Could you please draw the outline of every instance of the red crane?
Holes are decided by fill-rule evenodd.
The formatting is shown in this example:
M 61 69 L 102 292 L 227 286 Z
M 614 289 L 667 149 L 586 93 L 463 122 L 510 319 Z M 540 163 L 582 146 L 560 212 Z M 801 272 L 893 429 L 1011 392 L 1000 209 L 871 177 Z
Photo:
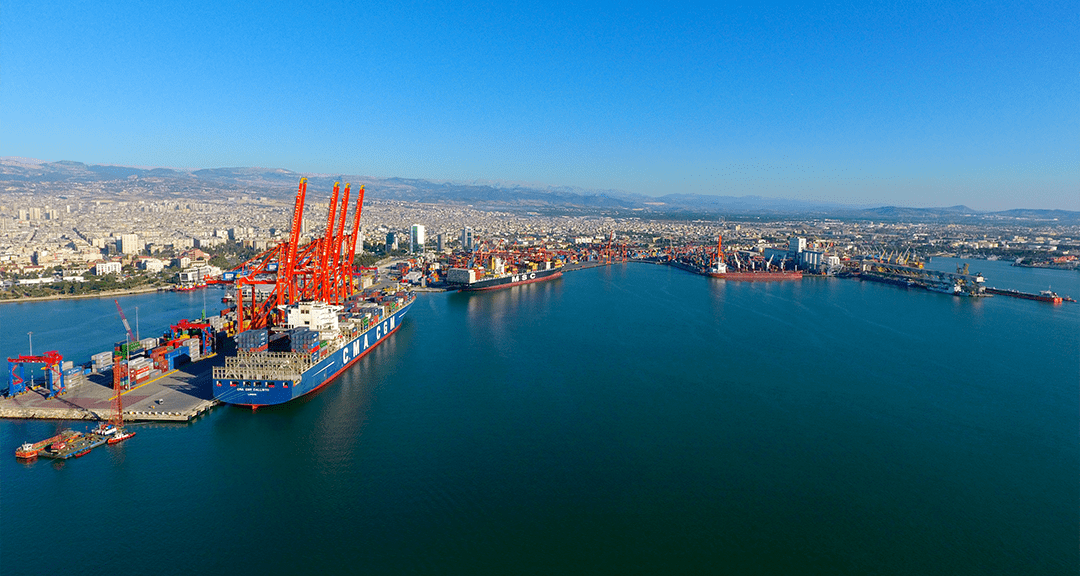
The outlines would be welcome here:
M 361 216 L 365 190 L 364 184 L 359 187 L 356 208 L 354 214 L 353 224 L 349 238 L 346 258 L 342 265 L 343 273 L 346 283 L 340 300 L 343 300 L 352 294 L 354 289 L 353 277 L 355 273 L 354 267 L 355 253 L 359 231 L 359 224 Z
M 333 239 L 335 216 L 340 189 L 340 182 L 335 182 L 333 189 L 332 198 L 329 206 L 327 223 L 324 237 L 319 250 L 319 261 L 316 273 L 317 294 L 319 299 L 326 301 L 329 297 L 328 291 L 329 277 L 333 275 L 333 271 L 327 268 L 328 258 Z
M 353 223 L 353 233 L 346 238 L 347 207 L 351 186 L 348 182 L 339 208 L 340 182 L 335 184 L 328 215 L 326 232 L 323 236 L 303 246 L 299 244 L 307 186 L 306 179 L 301 179 L 294 208 L 290 238 L 222 274 L 222 282 L 233 282 L 236 295 L 236 331 L 271 326 L 280 306 L 302 300 L 318 299 L 331 303 L 341 303 L 352 290 L 353 264 L 364 190 L 361 186 Z
M 335 235 L 330 251 L 332 261 L 328 266 L 327 271 L 333 279 L 329 286 L 327 299 L 342 300 L 344 271 L 340 263 L 347 215 L 347 209 L 351 185 L 346 183 L 341 202 L 340 216 Z
M 286 247 L 282 264 L 284 269 L 281 273 L 285 282 L 285 289 L 278 291 L 278 305 L 295 303 L 297 299 L 297 290 L 292 279 L 296 265 L 298 245 L 303 221 L 303 214 L 307 183 L 306 178 L 301 178 L 295 202 L 290 233 L 290 239 Z

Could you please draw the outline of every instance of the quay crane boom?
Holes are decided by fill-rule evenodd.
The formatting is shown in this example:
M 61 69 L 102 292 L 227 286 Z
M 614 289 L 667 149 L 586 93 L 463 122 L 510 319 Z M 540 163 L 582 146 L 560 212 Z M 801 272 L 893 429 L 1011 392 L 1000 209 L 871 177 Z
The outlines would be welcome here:
M 137 339 L 131 328 L 127 319 L 118 301 L 118 299 L 114 299 L 114 303 L 115 303 L 124 326 L 127 334 L 128 339 L 132 342 L 137 341 Z

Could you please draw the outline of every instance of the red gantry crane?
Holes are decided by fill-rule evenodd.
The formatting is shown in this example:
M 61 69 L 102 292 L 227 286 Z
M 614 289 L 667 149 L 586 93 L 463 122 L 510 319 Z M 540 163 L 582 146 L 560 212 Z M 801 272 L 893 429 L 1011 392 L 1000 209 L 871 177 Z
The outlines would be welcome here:
M 323 235 L 302 246 L 300 240 L 307 189 L 307 179 L 301 179 L 296 197 L 289 239 L 222 274 L 221 282 L 234 284 L 236 299 L 236 332 L 271 326 L 278 307 L 304 300 L 319 300 L 338 305 L 354 293 L 353 277 L 355 273 L 353 266 L 364 192 L 361 185 L 356 206 L 351 234 L 346 235 L 347 211 L 351 185 L 346 183 L 343 195 L 339 184 L 335 182 L 328 212 L 326 229 Z

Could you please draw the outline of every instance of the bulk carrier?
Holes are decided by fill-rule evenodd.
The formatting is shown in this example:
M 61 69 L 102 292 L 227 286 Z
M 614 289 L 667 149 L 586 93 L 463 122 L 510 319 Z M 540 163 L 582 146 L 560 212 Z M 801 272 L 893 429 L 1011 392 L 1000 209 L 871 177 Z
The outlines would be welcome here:
M 985 289 L 986 292 L 992 294 L 1039 301 L 1054 304 L 1060 304 L 1066 301 L 1075 301 L 1067 296 L 1061 296 L 1051 290 L 1040 291 L 1038 294 L 1022 292 L 1014 289 L 999 289 L 990 287 Z
M 766 263 L 764 270 L 747 270 L 741 267 L 731 271 L 726 264 L 722 244 L 722 237 L 718 237 L 717 250 L 718 257 L 715 266 L 702 272 L 710 277 L 736 281 L 768 281 L 801 280 L 804 272 L 797 270 L 785 270 L 774 268 L 770 270 L 770 263 Z M 740 264 L 736 255 L 736 264 Z
M 249 330 L 236 335 L 237 354 L 225 357 L 225 366 L 213 368 L 213 387 L 215 399 L 225 403 L 256 408 L 263 406 L 281 404 L 315 391 L 331 381 L 399 328 L 404 317 L 415 300 L 414 293 L 400 292 L 392 296 L 377 296 L 368 299 L 358 298 L 348 300 L 344 306 L 333 305 L 320 301 L 299 302 L 283 308 L 284 324 L 273 329 Z
M 729 271 L 726 264 L 722 263 L 718 263 L 718 265 L 709 270 L 707 274 L 710 277 L 736 281 L 767 281 L 790 280 L 802 280 L 803 272 L 798 270 L 792 271 L 783 270 L 767 271 L 739 270 L 733 271 Z

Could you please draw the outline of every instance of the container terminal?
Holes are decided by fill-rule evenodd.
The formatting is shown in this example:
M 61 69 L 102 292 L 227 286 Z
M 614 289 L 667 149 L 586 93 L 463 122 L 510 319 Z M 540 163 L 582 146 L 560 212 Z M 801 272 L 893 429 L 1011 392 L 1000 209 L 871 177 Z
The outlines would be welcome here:
M 622 262 L 665 264 L 700 275 L 727 280 L 792 280 L 823 275 L 824 262 L 817 262 L 813 273 L 798 269 L 802 259 L 746 250 L 724 251 L 721 237 L 716 244 L 639 248 L 616 243 L 614 234 L 604 242 L 564 249 L 518 248 L 485 241 L 437 260 L 424 257 L 409 259 L 394 266 L 393 289 L 358 293 L 360 270 L 353 264 L 364 191 L 360 188 L 350 234 L 345 233 L 350 188 L 347 183 L 338 212 L 339 184 L 335 184 L 324 237 L 300 246 L 299 233 L 307 182 L 301 179 L 290 238 L 209 282 L 231 285 L 231 307 L 215 317 L 180 321 L 160 338 L 137 340 L 116 303 L 129 338 L 92 357 L 91 363 L 77 367 L 54 350 L 39 356 L 8 357 L 8 383 L 0 382 L 0 417 L 123 422 L 192 420 L 220 403 L 256 406 L 285 402 L 327 383 L 395 329 L 416 296 L 404 289 L 415 281 L 420 289 L 485 290 L 553 279 L 565 272 Z M 985 287 L 985 278 L 963 267 L 954 273 L 928 270 L 917 260 L 869 257 L 828 264 L 828 274 L 964 296 L 1000 295 L 1056 303 L 1075 300 L 1046 291 L 1034 294 Z M 131 437 L 116 425 L 82 433 L 69 432 L 20 446 L 19 454 L 63 458 L 80 455 L 100 444 Z M 323 331 L 299 325 L 292 316 L 313 305 L 339 320 Z
M 347 183 L 343 191 L 335 183 L 326 235 L 301 246 L 299 235 L 307 186 L 302 178 L 297 194 L 290 239 L 223 274 L 212 282 L 232 285 L 233 305 L 214 317 L 179 321 L 158 338 L 136 339 L 117 300 L 117 309 L 128 338 L 115 344 L 112 350 L 93 355 L 90 364 L 75 366 L 53 350 L 43 355 L 9 358 L 7 386 L 0 385 L 6 398 L 0 402 L 0 417 L 111 421 L 118 430 L 124 421 L 189 421 L 220 403 L 240 404 L 254 407 L 285 402 L 327 383 L 396 330 L 415 298 L 410 292 L 369 290 L 357 293 L 355 254 L 364 190 L 360 187 L 350 234 L 345 233 L 351 187 Z M 44 365 L 43 377 L 35 382 L 38 365 Z M 120 431 L 108 441 L 126 436 Z

